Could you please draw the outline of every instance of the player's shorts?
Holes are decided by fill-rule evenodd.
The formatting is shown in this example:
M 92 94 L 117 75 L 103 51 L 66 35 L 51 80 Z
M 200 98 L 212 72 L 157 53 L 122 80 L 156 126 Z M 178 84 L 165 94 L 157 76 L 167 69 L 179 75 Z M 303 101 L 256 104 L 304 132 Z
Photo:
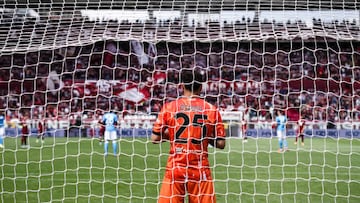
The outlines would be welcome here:
M 212 180 L 200 181 L 194 181 L 188 180 L 186 183 L 184 180 L 178 181 L 173 181 L 172 179 L 165 177 L 163 181 L 159 196 L 158 203 L 183 203 L 187 192 L 189 202 L 197 202 L 216 203 L 216 199 L 215 195 L 213 182 Z
M 0 136 L 4 136 L 5 134 L 5 127 L 0 127 Z
M 110 140 L 116 140 L 117 138 L 117 132 L 115 131 L 109 131 L 105 130 L 104 135 L 104 139 L 105 141 Z
M 286 137 L 286 131 L 278 130 L 277 131 L 277 135 L 278 139 L 285 139 Z

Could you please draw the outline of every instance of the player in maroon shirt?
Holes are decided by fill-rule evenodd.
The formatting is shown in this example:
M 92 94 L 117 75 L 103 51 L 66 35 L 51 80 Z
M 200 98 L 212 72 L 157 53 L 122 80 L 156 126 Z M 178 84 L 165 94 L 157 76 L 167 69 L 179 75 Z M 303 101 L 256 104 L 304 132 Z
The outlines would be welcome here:
M 21 120 L 20 124 L 22 125 L 21 134 L 21 147 L 24 148 L 28 148 L 29 146 L 27 142 L 29 134 L 29 128 L 26 122 L 28 117 L 26 116 L 24 116 Z
M 299 119 L 298 122 L 298 126 L 297 133 L 294 144 L 297 145 L 298 141 L 299 136 L 301 139 L 301 145 L 304 146 L 304 135 L 305 125 L 306 123 L 304 119 Z
M 104 141 L 104 135 L 105 129 L 105 125 L 101 123 L 103 122 L 99 121 L 100 128 L 99 129 L 99 143 L 101 146 Z

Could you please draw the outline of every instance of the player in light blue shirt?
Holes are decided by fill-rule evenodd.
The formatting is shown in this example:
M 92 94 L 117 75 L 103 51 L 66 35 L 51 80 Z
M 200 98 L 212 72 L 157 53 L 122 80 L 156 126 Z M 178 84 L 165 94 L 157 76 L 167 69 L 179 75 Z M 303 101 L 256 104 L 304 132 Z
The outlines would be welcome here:
M 5 135 L 5 116 L 2 111 L 1 113 L 0 111 L 0 148 L 3 148 L 4 146 L 3 140 Z
M 117 153 L 117 141 L 116 143 L 117 135 L 117 130 L 116 125 L 117 127 L 118 118 L 116 114 L 112 112 L 109 112 L 104 114 L 102 120 L 102 124 L 105 125 L 104 140 L 104 155 L 107 156 L 108 150 L 109 141 L 112 141 L 113 151 L 113 153 L 116 157 Z
M 277 112 L 276 123 L 276 131 L 279 142 L 279 152 L 287 151 L 288 147 L 287 141 L 286 138 L 286 131 L 287 119 L 285 115 L 284 116 L 282 110 L 278 110 Z

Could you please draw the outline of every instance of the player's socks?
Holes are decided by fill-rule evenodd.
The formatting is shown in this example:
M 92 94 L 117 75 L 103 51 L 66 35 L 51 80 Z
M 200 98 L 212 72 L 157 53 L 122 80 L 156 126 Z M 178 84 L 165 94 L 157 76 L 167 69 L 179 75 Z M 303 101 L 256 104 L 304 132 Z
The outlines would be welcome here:
M 104 146 L 104 154 L 107 155 L 108 151 L 108 143 L 109 145 L 108 141 L 105 141 Z
M 117 155 L 117 142 L 113 141 L 112 146 L 113 144 L 113 154 L 116 155 Z
M 287 140 L 283 140 L 283 146 L 287 148 L 288 146 Z
M 283 147 L 283 140 L 281 138 L 279 141 L 279 148 L 282 149 Z
M 4 137 L 0 136 L 0 146 L 3 146 L 3 138 Z

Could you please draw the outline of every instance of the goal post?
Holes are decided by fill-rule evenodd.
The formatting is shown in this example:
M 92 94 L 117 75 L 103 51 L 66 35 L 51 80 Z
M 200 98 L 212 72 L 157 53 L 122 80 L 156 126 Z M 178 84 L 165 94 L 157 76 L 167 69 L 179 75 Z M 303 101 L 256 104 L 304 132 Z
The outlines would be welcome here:
M 0 11 L 0 112 L 5 118 L 4 148 L 0 148 L 0 202 L 156 202 L 162 182 L 169 149 L 168 143 L 153 145 L 150 140 L 153 125 L 163 105 L 178 98 L 183 93 L 179 86 L 181 69 L 195 68 L 206 78 L 200 96 L 219 109 L 226 128 L 227 144 L 224 150 L 209 148 L 209 158 L 218 202 L 360 202 L 360 95 L 360 22 L 359 4 L 355 1 L 286 1 L 282 0 L 264 1 L 210 1 L 196 0 L 174 1 L 86 1 L 78 0 L 74 2 L 53 0 L 46 4 L 33 1 L 5 1 Z M 100 142 L 102 115 L 111 110 L 118 115 L 118 156 L 104 156 L 104 143 Z M 287 117 L 286 129 L 288 151 L 279 153 L 280 144 L 275 123 L 278 109 Z M 23 144 L 25 134 L 29 134 L 28 144 Z

